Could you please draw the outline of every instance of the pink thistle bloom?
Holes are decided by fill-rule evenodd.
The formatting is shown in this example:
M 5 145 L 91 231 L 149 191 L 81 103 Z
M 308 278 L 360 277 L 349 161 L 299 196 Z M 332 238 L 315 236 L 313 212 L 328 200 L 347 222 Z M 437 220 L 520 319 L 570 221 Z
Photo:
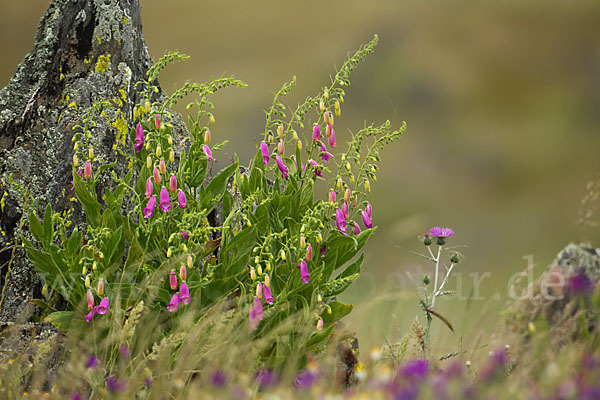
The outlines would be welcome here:
M 152 179 L 150 178 L 148 178 L 146 182 L 146 189 L 145 194 L 146 198 L 151 198 L 153 194 L 153 188 Z
M 329 143 L 332 148 L 336 147 L 335 132 L 332 126 L 331 129 L 331 136 L 329 136 Z
M 88 306 L 88 310 L 92 310 L 94 308 L 95 304 L 94 297 L 91 291 L 89 290 L 88 290 L 86 295 Z
M 89 179 L 92 175 L 92 170 L 91 163 L 88 161 L 87 161 L 84 167 L 84 175 L 85 179 Z
M 345 218 L 344 213 L 340 208 L 336 209 L 336 225 L 338 229 L 341 233 L 345 234 L 345 232 L 347 227 L 347 223 Z
M 349 216 L 349 206 L 347 202 L 345 200 L 342 205 L 342 211 L 345 219 L 346 217 L 346 220 Z
M 155 114 L 155 128 L 158 130 L 160 130 L 161 115 L 159 114 Z
M 308 284 L 310 276 L 308 270 L 307 262 L 304 260 L 302 260 L 300 264 L 296 267 L 300 268 L 301 277 L 301 281 L 306 284 Z
M 172 297 L 167 307 L 167 310 L 172 313 L 177 312 L 178 306 L 180 302 L 180 297 L 179 293 L 175 293 Z
M 101 301 L 99 305 L 95 307 L 94 308 L 93 310 L 95 314 L 99 314 L 103 315 L 107 314 L 108 309 L 109 305 L 109 299 L 108 297 L 104 297 Z
M 315 124 L 312 135 L 315 142 L 319 141 L 321 137 L 321 133 L 319 125 L 317 125 Z
M 180 288 L 180 294 L 179 296 L 181 304 L 185 305 L 189 304 L 191 300 L 189 292 L 189 289 L 186 282 L 182 282 Z
M 136 134 L 134 147 L 137 152 L 138 152 L 143 148 L 144 142 L 144 138 L 143 129 L 140 123 L 138 123 L 136 127 Z
M 254 298 L 254 304 L 249 313 L 249 325 L 252 330 L 257 330 L 260 321 L 264 319 L 264 313 L 261 300 L 258 298 Z
M 334 190 L 332 188 L 329 193 L 329 199 L 328 197 L 329 202 L 336 203 L 336 195 Z
M 208 145 L 203 145 L 202 147 L 203 151 L 208 158 L 209 161 L 214 161 L 212 153 Z
M 439 227 L 435 227 L 430 229 L 430 234 L 435 237 L 438 238 L 446 238 L 451 236 L 454 235 L 454 231 L 452 229 L 444 227 L 445 228 Z
M 307 250 L 305 256 L 306 261 L 309 262 L 312 260 L 313 256 L 313 250 L 311 245 L 308 245 Z
M 355 221 L 353 224 L 354 226 L 353 231 L 355 235 L 357 235 L 361 233 L 361 230 L 359 226 Z
M 288 174 L 289 170 L 287 166 L 284 165 L 283 161 L 279 155 L 276 155 L 276 162 L 279 169 L 283 177 L 287 180 L 288 178 Z
M 164 187 L 161 188 L 160 197 L 160 206 L 159 206 L 162 211 L 166 213 L 170 210 L 171 206 L 168 190 Z
M 159 170 L 156 168 L 154 168 L 153 173 L 154 182 L 157 184 L 160 184 L 162 180 Z
M 177 290 L 178 284 L 177 279 L 176 272 L 173 268 L 170 273 L 169 281 L 171 290 Z
M 272 305 L 274 301 L 271 291 L 269 287 L 265 285 L 261 285 L 263 286 L 263 293 L 265 301 L 267 304 Z
M 270 161 L 268 145 L 264 142 L 262 142 L 260 146 L 261 151 L 264 163 L 264 165 L 268 165 L 266 164 Z
M 169 190 L 169 191 L 173 193 L 177 191 L 177 180 L 175 176 L 176 175 L 172 175 L 170 179 Z
M 156 204 L 156 196 L 152 196 L 149 200 L 146 207 L 143 210 L 144 218 L 149 218 L 153 216 L 154 209 Z
M 369 218 L 372 218 L 372 205 L 371 207 L 370 203 L 367 203 L 365 210 L 366 211 Z
M 188 235 L 187 231 L 181 231 L 181 234 L 184 239 L 187 240 L 189 239 L 189 233 Z
M 278 153 L 281 155 L 285 154 L 284 153 L 285 145 L 283 141 L 284 140 L 280 140 L 278 144 Z
M 362 211 L 361 214 L 363 222 L 366 228 L 373 228 L 373 224 L 371 220 L 366 211 Z
M 187 204 L 185 193 L 181 190 L 179 190 L 178 197 L 178 204 L 181 209 L 185 209 L 186 207 L 186 202 Z

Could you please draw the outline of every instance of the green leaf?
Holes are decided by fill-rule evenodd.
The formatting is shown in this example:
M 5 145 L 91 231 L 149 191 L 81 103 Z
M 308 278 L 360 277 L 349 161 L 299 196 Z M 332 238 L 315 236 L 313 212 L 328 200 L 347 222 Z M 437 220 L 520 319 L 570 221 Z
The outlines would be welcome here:
M 30 302 L 36 305 L 42 309 L 43 311 L 43 313 L 52 312 L 52 313 L 57 311 L 50 305 L 46 302 L 40 299 L 31 299 Z
M 206 187 L 206 191 L 204 195 L 201 199 L 201 204 L 202 208 L 206 209 L 208 214 L 220 200 L 227 186 L 228 181 L 235 173 L 238 168 L 238 163 L 237 159 L 234 163 L 224 169 L 216 176 L 212 180 Z
M 36 215 L 34 210 L 31 210 L 29 214 L 29 226 L 30 230 L 33 235 L 39 242 L 44 243 L 44 229 Z
M 73 179 L 75 190 L 77 197 L 81 203 L 86 214 L 88 224 L 93 227 L 98 227 L 100 224 L 100 216 L 101 206 L 99 202 L 94 198 L 88 189 L 86 185 L 82 179 L 77 173 L 73 173 Z
M 48 244 L 51 243 L 54 237 L 54 233 L 52 217 L 52 209 L 50 205 L 48 203 L 45 211 L 43 224 L 44 226 L 44 243 Z
M 125 243 L 122 239 L 123 227 L 119 226 L 112 234 L 106 245 L 104 255 L 105 264 L 109 267 L 116 263 L 120 265 L 124 250 Z
M 353 305 L 345 304 L 338 301 L 333 301 L 327 304 L 331 309 L 331 314 L 326 310 L 322 312 L 321 316 L 325 323 L 329 324 L 335 322 L 339 320 L 350 313 L 353 309 Z
M 335 328 L 335 325 L 332 325 L 327 328 L 319 332 L 313 332 L 308 339 L 303 347 L 307 347 L 316 346 L 320 344 L 324 341 L 328 339 L 332 333 L 334 328 Z
M 59 311 L 49 314 L 45 319 L 50 322 L 59 330 L 66 332 L 68 331 L 71 325 L 72 321 L 76 314 L 72 311 Z
M 72 257 L 78 254 L 80 247 L 81 249 L 82 241 L 82 233 L 80 232 L 79 231 L 77 227 L 75 227 L 71 235 L 67 241 L 66 243 L 66 247 L 67 251 Z

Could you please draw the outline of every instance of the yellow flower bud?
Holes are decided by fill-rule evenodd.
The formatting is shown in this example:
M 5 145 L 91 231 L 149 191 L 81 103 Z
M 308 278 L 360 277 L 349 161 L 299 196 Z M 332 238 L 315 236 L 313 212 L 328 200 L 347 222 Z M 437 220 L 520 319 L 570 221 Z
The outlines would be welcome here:
M 174 162 L 175 158 L 175 154 L 173 150 L 171 150 L 169 154 L 169 158 L 170 162 Z
M 292 134 L 294 140 L 299 140 L 299 138 L 296 131 L 294 130 L 293 129 Z
M 146 167 L 149 169 L 153 168 L 152 167 L 152 160 L 151 156 L 148 155 L 146 161 Z
M 300 233 L 304 233 L 305 231 L 305 225 L 303 224 L 300 229 Z
M 327 100 L 329 98 L 329 94 L 327 89 L 325 89 L 324 92 L 324 98 Z
M 259 264 L 260 263 L 260 259 L 259 256 L 256 256 L 254 260 L 255 264 Z
M 103 296 L 104 292 L 104 283 L 102 278 L 98 281 L 97 292 L 98 296 Z
M 266 262 L 266 271 L 270 272 L 272 268 L 270 262 Z
M 214 124 L 215 123 L 215 119 L 213 115 L 211 114 L 209 114 L 209 119 L 212 124 Z
M 278 125 L 277 128 L 277 133 L 280 138 L 283 136 L 283 125 Z
M 270 278 L 268 274 L 265 274 L 264 280 L 264 284 L 268 287 L 270 287 Z
M 350 175 L 349 179 L 350 181 L 350 183 L 354 183 L 355 181 L 355 179 L 353 175 Z
M 77 167 L 78 165 L 78 158 L 77 154 L 74 154 L 73 157 L 73 163 L 74 167 Z
M 88 159 L 93 160 L 94 158 L 94 152 L 93 148 L 89 148 L 88 153 Z
M 86 275 L 88 271 L 87 265 L 85 265 L 82 270 L 82 275 Z
M 344 96 L 342 95 L 340 95 L 339 98 L 340 103 L 344 103 Z
M 133 117 L 134 121 L 137 120 L 138 116 L 138 114 L 139 114 L 137 109 L 135 106 L 133 109 Z
M 319 303 L 322 302 L 322 295 L 319 293 L 317 296 L 317 300 Z
M 261 297 L 262 299 L 262 285 L 259 283 L 256 288 L 256 297 L 260 299 Z
M 97 263 L 95 260 L 92 265 L 92 270 L 95 271 L 97 270 Z
M 369 193 L 371 192 L 370 183 L 368 180 L 367 181 L 366 180 L 364 184 L 365 190 L 368 194 Z
M 530 334 L 532 334 L 536 331 L 536 327 L 534 323 L 533 322 L 529 322 L 528 325 L 528 332 L 529 330 Z
M 91 284 L 90 279 L 90 275 L 87 275 L 85 279 L 85 286 L 86 288 L 90 288 Z
M 144 106 L 140 105 L 138 108 L 138 114 L 141 115 L 145 113 L 145 109 Z
M 284 250 L 281 250 L 281 257 L 284 262 L 286 259 L 286 255 Z
M 340 102 L 336 100 L 335 105 L 335 112 L 336 116 L 338 116 L 339 117 L 341 113 L 340 104 Z
M 146 100 L 145 105 L 145 110 L 148 114 L 151 110 L 151 106 L 148 100 L 147 102 Z
M 318 233 L 316 238 L 318 243 L 321 243 L 323 240 L 321 233 L 320 232 Z
M 187 265 L 189 269 L 193 268 L 193 259 L 191 255 L 188 255 L 187 260 Z
M 211 140 L 211 131 L 208 129 L 207 129 L 204 134 L 204 142 L 205 144 L 209 144 Z
M 259 264 L 257 268 L 257 272 L 260 277 L 263 273 L 262 266 Z
M 339 188 L 340 190 L 343 189 L 343 182 L 341 178 L 338 178 L 337 183 L 338 190 Z
M 300 247 L 302 248 L 306 248 L 306 241 L 304 236 L 301 236 L 300 239 Z
M 251 268 L 250 273 L 251 280 L 254 281 L 256 280 L 256 272 L 254 268 Z
M 167 253 L 167 258 L 170 258 L 172 255 L 172 249 L 170 248 L 168 248 Z
M 173 143 L 172 136 L 168 136 L 167 140 L 169 145 L 173 145 L 171 144 Z
M 344 200 L 345 202 L 349 202 L 351 196 L 351 192 L 350 189 L 346 189 L 345 193 L 344 194 Z
M 187 245 L 186 247 L 186 243 L 185 245 L 184 243 L 182 247 L 184 252 L 187 252 L 188 250 Z
M 298 139 L 297 146 L 299 151 L 303 150 L 302 149 L 302 142 L 299 140 Z
M 322 99 L 319 104 L 319 107 L 321 111 L 324 111 L 325 107 L 325 105 Z
M 329 124 L 330 122 L 330 117 L 329 119 L 330 114 L 329 111 L 326 111 L 324 114 L 324 120 L 325 124 Z
M 351 166 L 349 162 L 346 162 L 346 165 L 345 165 L 347 172 L 351 172 Z
M 162 151 L 161 146 L 157 146 L 156 151 L 156 157 L 160 157 L 162 153 Z

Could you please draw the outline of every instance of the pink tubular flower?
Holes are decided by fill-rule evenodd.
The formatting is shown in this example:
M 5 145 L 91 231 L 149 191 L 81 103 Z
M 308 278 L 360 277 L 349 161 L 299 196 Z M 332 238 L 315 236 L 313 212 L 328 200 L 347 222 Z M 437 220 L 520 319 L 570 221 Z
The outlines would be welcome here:
M 169 191 L 173 193 L 177 191 L 177 180 L 175 176 L 176 175 L 172 175 L 170 179 L 169 190 Z
M 185 209 L 186 207 L 186 202 L 187 204 L 185 193 L 181 190 L 179 190 L 178 197 L 178 204 L 181 209 Z
M 276 162 L 279 169 L 283 177 L 287 180 L 288 178 L 288 171 L 289 171 L 288 167 L 284 165 L 283 161 L 279 155 L 276 155 Z
M 332 148 L 334 148 L 336 145 L 335 134 L 335 132 L 332 126 L 331 129 L 331 136 L 329 136 L 329 143 Z
M 300 264 L 296 267 L 300 268 L 301 277 L 301 281 L 306 284 L 308 284 L 310 276 L 308 270 L 307 262 L 304 260 L 302 260 Z
M 366 211 L 369 218 L 372 218 L 372 205 L 371 207 L 370 203 L 367 203 L 365 210 Z
M 170 210 L 171 206 L 168 190 L 164 187 L 161 188 L 160 197 L 160 206 L 159 206 L 162 211 L 166 213 Z
M 151 198 L 153 194 L 153 188 L 152 179 L 150 178 L 148 178 L 146 182 L 146 190 L 145 194 L 146 198 Z
M 306 261 L 309 262 L 312 260 L 313 256 L 313 250 L 311 245 L 308 245 L 305 256 Z
M 154 168 L 153 173 L 154 182 L 157 184 L 160 184 L 162 180 L 159 170 L 156 168 Z
M 189 289 L 186 283 L 187 282 L 182 282 L 180 288 L 180 294 L 179 296 L 181 304 L 186 305 L 190 303 L 191 299 L 189 293 Z
M 329 199 L 328 197 L 329 202 L 334 203 L 336 203 L 336 195 L 334 190 L 332 188 L 329 193 Z
M 366 211 L 362 211 L 361 214 L 363 222 L 366 228 L 373 228 L 373 224 L 371 220 Z
M 177 312 L 178 306 L 180 302 L 180 297 L 179 293 L 175 293 L 172 297 L 169 304 L 168 303 L 167 310 L 170 312 Z
M 354 225 L 353 230 L 354 234 L 357 235 L 361 233 L 361 230 L 359 225 L 355 222 L 352 224 Z
M 260 321 L 264 319 L 264 313 L 261 300 L 255 297 L 254 300 L 254 304 L 249 313 L 249 325 L 252 330 L 257 330 Z
M 203 151 L 208 158 L 209 161 L 214 161 L 212 153 L 208 145 L 203 145 L 202 147 Z
M 88 290 L 86 295 L 88 307 L 88 310 L 92 310 L 93 309 L 95 304 L 94 297 L 91 291 L 89 290 Z
M 347 227 L 347 223 L 345 218 L 344 213 L 340 208 L 336 209 L 336 225 L 339 231 L 344 235 Z
M 155 128 L 158 130 L 160 130 L 160 126 L 161 116 L 160 114 L 155 114 Z
M 342 211 L 345 219 L 349 217 L 349 206 L 347 202 L 345 200 L 342 205 Z
M 91 310 L 85 317 L 86 322 L 91 322 L 93 318 L 95 315 L 95 314 L 94 310 Z
M 181 234 L 184 240 L 188 240 L 189 238 L 189 233 L 188 235 L 187 231 L 183 230 L 185 231 L 181 231 Z
M 274 301 L 271 291 L 269 287 L 263 284 L 262 286 L 263 288 L 263 293 L 265 301 L 267 304 L 272 305 Z
M 319 141 L 321 137 L 321 133 L 319 125 L 317 125 L 315 124 L 312 135 L 315 142 Z
M 324 143 L 320 141 L 319 142 L 319 147 L 321 155 L 320 156 L 323 162 L 328 163 L 329 160 L 331 156 L 331 153 L 328 152 L 326 147 Z
M 170 273 L 169 281 L 171 290 L 177 290 L 178 284 L 177 279 L 176 272 L 173 268 Z
M 159 170 L 161 174 L 166 174 L 166 165 L 164 160 L 162 158 L 159 163 Z
M 315 175 L 322 177 L 322 172 L 320 168 L 318 167 L 318 163 L 315 161 L 311 159 L 308 161 L 310 166 L 313 167 Z
M 144 218 L 149 218 L 153 216 L 153 212 L 156 204 L 156 196 L 152 196 L 149 200 L 146 207 L 143 210 Z
M 179 276 L 181 280 L 181 281 L 185 281 L 187 276 L 187 272 L 185 264 L 180 266 L 180 271 Z
M 87 161 L 84 167 L 84 175 L 85 179 L 89 179 L 92 175 L 92 170 L 91 163 L 88 161 Z
M 284 153 L 285 145 L 283 141 L 284 140 L 280 140 L 278 144 L 278 153 L 281 155 L 285 154 Z
M 264 165 L 268 165 L 266 164 L 270 161 L 268 145 L 264 142 L 262 142 L 260 146 L 261 151 L 264 163 Z
M 143 148 L 144 142 L 144 138 L 143 129 L 140 123 L 138 123 L 136 127 L 136 134 L 134 147 L 137 152 L 138 152 Z
M 108 309 L 109 305 L 109 297 L 105 297 L 101 300 L 100 304 L 93 309 L 94 313 L 95 314 L 99 314 L 103 315 L 107 314 Z

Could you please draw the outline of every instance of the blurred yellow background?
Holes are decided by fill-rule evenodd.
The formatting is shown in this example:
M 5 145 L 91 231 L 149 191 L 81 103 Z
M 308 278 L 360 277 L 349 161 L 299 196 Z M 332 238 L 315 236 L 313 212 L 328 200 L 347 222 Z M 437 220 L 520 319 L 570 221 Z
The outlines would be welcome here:
M 600 230 L 596 227 L 583 228 L 576 223 L 587 182 L 595 178 L 600 168 L 600 2 L 590 1 L 411 1 L 304 0 L 295 2 L 276 0 L 250 1 L 142 0 L 144 36 L 155 60 L 167 50 L 178 50 L 192 56 L 190 61 L 170 66 L 161 77 L 162 87 L 169 92 L 186 81 L 203 81 L 230 73 L 250 84 L 248 89 L 227 89 L 215 97 L 215 140 L 232 140 L 222 159 L 237 153 L 247 161 L 264 126 L 264 110 L 271 104 L 272 93 L 295 74 L 299 83 L 288 104 L 293 105 L 327 85 L 336 65 L 340 66 L 348 54 L 379 33 L 380 41 L 376 51 L 356 70 L 336 125 L 339 145 L 366 123 L 390 120 L 397 127 L 405 120 L 409 127 L 404 137 L 385 151 L 377 183 L 373 185 L 373 217 L 379 228 L 369 244 L 363 274 L 344 298 L 357 306 L 346 324 L 357 331 L 363 349 L 383 342 L 383 335 L 393 341 L 405 334 L 418 311 L 413 284 L 405 273 L 432 268 L 401 248 L 422 250 L 416 236 L 435 225 L 451 226 L 456 232 L 451 244 L 464 244 L 465 261 L 457 267 L 461 280 L 449 282 L 466 296 L 440 300 L 438 309 L 457 325 L 457 335 L 448 334 L 438 322 L 434 337 L 441 345 L 440 352 L 455 349 L 461 337 L 469 341 L 483 328 L 490 332 L 507 300 L 509 277 L 529 265 L 524 257 L 531 256 L 538 273 L 550 263 L 557 252 L 570 241 L 588 239 L 599 245 Z M 0 86 L 4 86 L 26 53 L 31 49 L 36 26 L 50 1 L 0 1 Z M 465 301 L 473 285 L 472 272 L 487 273 L 479 289 L 481 300 Z

